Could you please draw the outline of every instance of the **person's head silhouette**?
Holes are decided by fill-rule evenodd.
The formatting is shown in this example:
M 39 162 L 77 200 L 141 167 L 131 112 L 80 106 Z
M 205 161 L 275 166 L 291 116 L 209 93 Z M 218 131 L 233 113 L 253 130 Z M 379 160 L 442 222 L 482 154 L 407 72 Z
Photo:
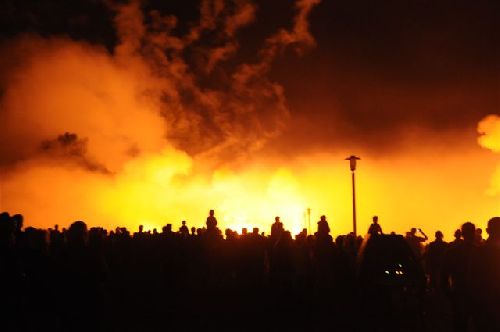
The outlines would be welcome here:
M 70 226 L 67 232 L 68 243 L 73 246 L 76 247 L 84 246 L 86 244 L 88 235 L 87 225 L 82 221 L 74 221 Z
M 443 234 L 442 232 L 438 230 L 438 231 L 435 232 L 435 236 L 436 240 L 441 241 L 443 238 Z
M 372 219 L 373 223 L 376 224 L 378 223 L 378 216 L 373 216 Z
M 24 219 L 23 215 L 19 214 L 16 214 L 11 217 L 11 218 L 14 223 L 15 223 L 16 231 L 21 231 L 23 227 Z
M 275 222 L 280 222 L 280 217 L 278 216 L 275 217 Z
M 10 247 L 14 245 L 15 241 L 15 234 L 14 236 L 15 229 L 15 225 L 12 221 L 9 214 L 6 212 L 4 212 L 0 214 L 0 248 L 3 247 Z
M 213 217 L 215 212 L 214 211 L 212 208 L 209 212 L 209 214 L 212 218 Z
M 0 214 L 0 222 L 6 221 L 4 222 L 6 222 L 10 220 L 10 216 L 8 212 L 3 212 L 1 213 Z
M 467 222 L 463 224 L 461 228 L 461 233 L 465 242 L 470 243 L 471 243 L 474 241 L 475 237 L 475 226 L 474 224 L 470 222 Z
M 500 217 L 492 217 L 488 222 L 487 228 L 486 230 L 489 236 L 489 240 L 495 241 L 499 241 L 500 239 Z

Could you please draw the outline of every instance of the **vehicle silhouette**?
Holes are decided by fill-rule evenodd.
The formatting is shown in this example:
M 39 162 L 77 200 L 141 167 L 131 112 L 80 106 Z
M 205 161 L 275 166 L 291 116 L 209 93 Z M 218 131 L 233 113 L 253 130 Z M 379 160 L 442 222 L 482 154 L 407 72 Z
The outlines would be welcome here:
M 411 249 L 403 237 L 399 235 L 381 235 L 373 236 L 367 235 L 362 244 L 359 253 L 356 266 L 359 302 L 362 315 L 365 317 L 362 330 L 369 329 L 373 331 L 383 330 L 408 331 L 417 331 L 422 329 L 423 323 L 423 314 L 422 309 L 426 283 L 424 272 Z

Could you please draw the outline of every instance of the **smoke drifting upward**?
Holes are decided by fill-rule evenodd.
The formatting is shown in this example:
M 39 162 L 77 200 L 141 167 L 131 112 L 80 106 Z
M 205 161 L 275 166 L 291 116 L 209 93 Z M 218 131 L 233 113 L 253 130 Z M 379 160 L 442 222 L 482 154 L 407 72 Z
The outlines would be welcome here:
M 151 70 L 146 76 L 152 76 L 156 81 L 149 87 L 159 89 L 161 102 L 160 112 L 166 120 L 168 140 L 191 155 L 202 154 L 212 156 L 217 160 L 226 159 L 237 154 L 242 156 L 242 151 L 250 152 L 259 148 L 282 130 L 289 118 L 289 112 L 281 85 L 269 79 L 267 75 L 279 50 L 291 45 L 300 52 L 314 44 L 314 40 L 308 31 L 307 19 L 311 9 L 318 1 L 298 1 L 296 5 L 297 13 L 291 30 L 281 29 L 265 41 L 255 63 L 245 63 L 238 65 L 234 71 L 226 73 L 227 80 L 223 89 L 213 89 L 199 84 L 204 78 L 196 74 L 208 75 L 219 65 L 237 52 L 238 44 L 236 37 L 238 30 L 250 24 L 255 18 L 256 6 L 248 1 L 225 2 L 203 0 L 200 6 L 200 21 L 185 34 L 180 36 L 173 33 L 178 21 L 174 16 L 163 16 L 157 11 L 151 12 L 148 18 L 151 22 L 146 25 L 139 1 L 134 1 L 127 5 L 114 7 L 117 12 L 115 23 L 120 42 L 116 49 L 117 58 L 141 63 Z M 190 66 L 184 55 L 195 51 L 199 56 L 198 63 Z M 206 35 L 213 37 L 208 44 L 201 38 Z
M 150 88 L 154 83 L 154 79 L 140 79 L 148 73 L 144 67 L 122 65 L 118 60 L 107 54 L 104 49 L 65 39 L 42 39 L 38 37 L 24 37 L 10 45 L 23 54 L 18 64 L 6 77 L 7 81 L 2 100 L 1 121 L 1 140 L 10 144 L 1 144 L 2 164 L 33 158 L 44 152 L 39 149 L 41 144 L 67 132 L 74 133 L 86 142 L 85 154 L 88 159 L 100 164 L 111 172 L 117 172 L 123 164 L 139 151 L 144 153 L 158 151 L 167 143 L 164 138 L 166 126 L 158 111 L 159 103 Z
M 479 121 L 477 130 L 481 134 L 478 139 L 478 143 L 483 147 L 492 151 L 498 155 L 500 152 L 500 116 L 496 115 L 490 115 Z M 500 161 L 497 161 L 497 166 L 495 171 L 492 177 L 491 184 L 489 191 L 488 191 L 490 195 L 495 196 L 500 196 Z
M 497 153 L 500 152 L 500 116 L 496 115 L 489 115 L 480 121 L 478 125 L 478 131 L 481 135 L 478 140 L 479 144 L 483 147 Z
M 217 165 L 233 163 L 261 147 L 284 128 L 290 116 L 282 86 L 267 76 L 273 62 L 281 50 L 290 45 L 301 52 L 315 44 L 307 29 L 307 19 L 312 7 L 319 1 L 297 1 L 297 13 L 291 30 L 282 29 L 265 40 L 253 63 L 242 63 L 226 75 L 228 81 L 219 89 L 202 85 L 202 80 L 238 50 L 237 32 L 255 19 L 256 7 L 251 1 L 204 1 L 200 3 L 200 20 L 183 35 L 174 32 L 178 21 L 175 16 L 163 15 L 156 10 L 144 14 L 141 1 L 132 1 L 126 4 L 108 3 L 115 14 L 114 21 L 118 42 L 112 53 L 101 47 L 60 37 L 44 38 L 33 35 L 24 35 L 3 46 L 10 51 L 3 63 L 15 62 L 15 66 L 3 67 L 4 76 L 0 118 L 0 140 L 9 143 L 0 145 L 2 172 L 2 208 L 24 212 L 35 225 L 47 224 L 47 220 L 63 223 L 75 218 L 89 218 L 92 223 L 136 225 L 140 221 L 160 222 L 166 218 L 180 219 L 190 203 L 198 198 L 217 204 L 210 198 L 211 177 Z M 185 59 L 191 51 L 203 55 L 194 65 Z M 272 179 L 263 182 L 264 189 Z M 209 35 L 210 43 L 203 41 Z
M 483 116 L 461 115 L 473 102 L 457 109 L 462 100 L 484 100 L 481 94 L 461 97 L 466 89 L 438 89 L 431 85 L 424 92 L 416 90 L 414 82 L 387 86 L 371 71 L 345 64 L 341 47 L 363 50 L 336 35 L 339 56 L 331 58 L 311 31 L 316 6 L 321 5 L 318 0 L 297 0 L 287 12 L 272 13 L 288 23 L 276 23 L 262 35 L 258 18 L 266 15 L 264 6 L 278 5 L 269 2 L 201 0 L 197 17 L 186 22 L 184 17 L 148 7 L 155 1 L 105 1 L 116 39 L 112 44 L 92 42 L 52 33 L 15 35 L 2 43 L 0 55 L 0 209 L 25 214 L 28 225 L 47 227 L 82 219 L 92 225 L 160 228 L 168 222 L 176 226 L 185 218 L 190 226 L 202 226 L 208 209 L 215 208 L 221 227 L 260 227 L 265 232 L 276 214 L 281 216 L 287 228 L 297 233 L 304 225 L 304 210 L 312 208 L 312 219 L 327 214 L 335 234 L 351 231 L 351 186 L 345 156 L 354 153 L 362 156 L 357 180 L 359 229 L 367 229 L 372 215 L 378 214 L 385 231 L 403 232 L 415 225 L 431 232 L 438 227 L 447 234 L 467 219 L 481 225 L 498 212 L 498 186 L 489 186 L 499 156 L 476 145 L 475 123 Z M 498 116 L 492 116 L 479 123 L 480 145 L 496 151 Z M 338 61 L 342 69 L 324 76 L 331 64 L 310 56 L 327 53 L 328 61 Z M 256 48 L 249 47 L 243 37 L 254 27 Z M 467 123 L 468 132 L 448 121 L 455 118 Z M 349 32 L 350 20 L 340 21 L 340 30 Z M 318 90 L 333 99 L 313 98 Z M 389 153 L 379 154 L 389 145 L 398 147 Z M 343 84 L 330 84 L 331 77 L 339 77 Z M 360 35 L 369 37 L 362 24 Z M 356 85 L 364 77 L 366 85 Z M 425 126 L 433 118 L 434 127 Z M 359 32 L 353 24 L 351 34 Z M 488 112 L 496 111 L 485 103 Z M 431 110 L 421 116 L 421 109 Z
M 2 145 L 2 164 L 30 157 L 40 143 L 68 131 L 85 139 L 89 156 L 114 172 L 129 159 L 142 153 L 157 152 L 167 144 L 172 144 L 193 155 L 201 153 L 219 158 L 221 153 L 229 155 L 257 149 L 286 125 L 289 115 L 282 86 L 266 77 L 278 50 L 292 43 L 297 51 L 312 46 L 315 42 L 308 32 L 306 19 L 311 8 L 317 2 L 299 1 L 296 6 L 298 11 L 292 30 L 282 29 L 266 41 L 255 63 L 239 65 L 228 77 L 223 89 L 212 89 L 201 85 L 200 68 L 193 68 L 183 57 L 193 48 L 206 57 L 196 65 L 210 72 L 238 49 L 236 35 L 239 29 L 251 23 L 255 16 L 256 6 L 250 2 L 202 1 L 200 21 L 183 36 L 173 35 L 178 19 L 173 16 L 163 16 L 156 10 L 144 17 L 139 0 L 125 5 L 111 4 L 116 13 L 114 21 L 119 42 L 111 55 L 103 48 L 62 38 L 45 39 L 34 36 L 25 36 L 7 45 L 10 54 L 21 54 L 14 70 L 5 75 L 5 90 L 2 100 L 2 139 L 20 144 Z M 202 44 L 200 40 L 204 33 L 213 33 L 217 46 Z

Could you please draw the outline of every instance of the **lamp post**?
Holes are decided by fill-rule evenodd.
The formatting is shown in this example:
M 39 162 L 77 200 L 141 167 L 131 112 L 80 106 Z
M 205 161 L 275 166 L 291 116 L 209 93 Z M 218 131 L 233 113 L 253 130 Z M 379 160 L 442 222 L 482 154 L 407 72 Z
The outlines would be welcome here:
M 356 210 L 355 189 L 355 173 L 357 160 L 360 160 L 360 158 L 354 155 L 352 155 L 344 160 L 350 160 L 350 168 L 352 176 L 352 191 L 353 211 L 353 232 L 355 237 L 357 236 L 356 219 Z
M 311 209 L 309 208 L 307 209 L 308 225 L 308 235 L 311 235 Z

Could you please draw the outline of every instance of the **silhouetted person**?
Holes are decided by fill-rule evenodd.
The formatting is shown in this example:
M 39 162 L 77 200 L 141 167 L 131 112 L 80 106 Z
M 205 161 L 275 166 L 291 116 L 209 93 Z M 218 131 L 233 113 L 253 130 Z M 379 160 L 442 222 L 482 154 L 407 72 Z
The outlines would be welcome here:
M 138 240 L 143 239 L 146 233 L 144 233 L 144 227 L 143 225 L 139 225 L 138 230 L 138 232 L 135 232 L 133 235 L 134 239 Z
M 59 230 L 59 225 L 55 224 L 54 229 L 49 232 L 49 248 L 51 255 L 56 256 L 60 255 L 62 252 L 64 245 L 64 239 L 63 235 Z
M 102 294 L 102 283 L 105 279 L 106 269 L 104 258 L 99 252 L 89 250 L 88 243 L 88 232 L 86 224 L 82 221 L 77 221 L 72 223 L 67 232 L 67 248 L 62 261 L 61 270 L 59 274 L 61 286 L 65 288 L 65 293 L 64 302 L 62 303 L 63 321 L 64 330 L 73 331 L 101 330 L 100 324 L 101 305 L 103 305 Z
M 235 233 L 237 232 L 233 232 L 231 229 L 227 228 L 224 233 L 227 240 L 236 240 L 237 237 Z
M 16 225 L 13 221 L 10 216 L 7 212 L 2 212 L 0 215 L 0 248 L 4 249 L 12 248 L 15 243 Z
M 316 235 L 317 241 L 318 241 L 330 244 L 333 240 L 330 234 L 330 229 L 325 215 L 322 215 L 317 223 L 317 231 Z
M 280 221 L 280 217 L 278 216 L 275 217 L 275 221 L 271 226 L 271 241 L 274 243 L 278 240 L 284 231 L 283 223 Z
M 424 236 L 419 236 L 416 234 L 417 230 L 416 228 L 411 228 L 411 231 L 407 233 L 406 239 L 417 259 L 421 259 L 422 255 L 422 243 L 426 241 L 428 238 L 419 227 L 418 231 Z
M 467 280 L 472 259 L 476 254 L 477 247 L 474 243 L 475 235 L 475 225 L 470 222 L 465 222 L 461 228 L 461 233 L 463 237 L 463 242 L 459 243 L 454 246 L 449 248 L 445 254 L 442 272 L 442 288 L 448 296 L 452 304 L 454 328 L 455 331 L 467 331 L 467 327 L 472 316 L 471 299 L 471 291 Z
M 162 236 L 166 238 L 170 238 L 173 237 L 174 234 L 172 230 L 172 224 L 168 224 L 162 227 Z
M 189 230 L 187 226 L 186 227 L 186 222 L 184 219 L 182 222 L 182 226 L 180 227 L 179 232 L 181 235 L 181 236 L 185 237 L 189 236 Z
M 312 250 L 314 265 L 314 285 L 318 292 L 325 294 L 326 289 L 330 290 L 334 286 L 332 283 L 334 272 L 334 250 L 333 239 L 330 234 L 330 229 L 327 221 L 326 216 L 322 215 L 317 223 L 317 231 L 315 234 L 315 242 Z
M 24 217 L 20 214 L 16 214 L 11 217 L 11 218 L 15 225 L 16 231 L 16 233 L 21 233 L 23 228 L 24 222 Z
M 243 236 L 228 228 L 223 239 L 215 223 L 207 219 L 210 230 L 191 228 L 192 233 L 187 239 L 180 234 L 189 234 L 187 226 L 173 233 L 171 224 L 162 228 L 162 233 L 146 232 L 142 226 L 132 236 L 126 228 L 118 227 L 111 231 L 96 227 L 89 230 L 83 221 L 77 221 L 61 232 L 57 225 L 47 231 L 22 226 L 7 213 L 0 213 L 0 284 L 2 288 L 1 300 L 4 307 L 0 321 L 0 331 L 38 330 L 41 324 L 50 324 L 48 329 L 56 331 L 98 331 L 102 328 L 100 316 L 105 313 L 111 331 L 162 330 L 167 327 L 172 330 L 220 326 L 220 312 L 227 312 L 223 319 L 230 326 L 249 315 L 256 317 L 271 316 L 283 330 L 285 320 L 298 330 L 320 330 L 333 327 L 337 331 L 356 331 L 356 319 L 360 314 L 368 323 L 366 330 L 377 331 L 377 317 L 380 317 L 381 330 L 421 331 L 413 314 L 425 310 L 431 325 L 435 303 L 423 302 L 422 298 L 425 282 L 422 272 L 406 242 L 399 236 L 380 235 L 369 237 L 358 254 L 360 238 L 353 234 L 339 235 L 333 243 L 328 220 L 322 215 L 315 235 L 309 235 L 305 229 L 293 240 L 277 216 L 271 229 L 272 237 L 266 237 L 256 228 L 245 230 Z M 459 230 L 455 242 L 446 249 L 441 232 L 436 232 L 436 239 L 427 246 L 424 257 L 431 288 L 438 288 L 441 271 L 441 284 L 452 304 L 457 330 L 471 317 L 477 331 L 499 331 L 500 299 L 499 217 L 494 217 L 488 223 L 488 238 L 479 247 L 474 244 L 477 235 L 468 224 L 463 225 L 464 241 Z M 367 269 L 356 278 L 354 268 L 359 260 Z M 256 325 L 255 330 L 268 328 L 257 320 L 252 320 Z M 427 298 L 432 302 L 438 297 L 431 295 Z M 415 229 L 413 235 L 423 241 Z M 186 325 L 187 319 L 192 319 L 192 325 Z M 247 326 L 233 325 L 238 330 Z M 51 243 L 47 251 L 47 238 Z M 35 328 L 25 329 L 26 324 Z
M 476 228 L 475 239 L 475 244 L 479 246 L 483 244 L 484 241 L 482 235 L 482 229 L 480 228 Z
M 284 291 L 288 291 L 292 284 L 294 276 L 293 252 L 292 251 L 293 241 L 290 232 L 284 231 L 272 248 L 270 260 L 270 274 L 271 282 L 278 294 Z
M 460 229 L 456 229 L 454 233 L 454 239 L 453 241 L 449 243 L 450 247 L 453 247 L 463 242 L 462 235 L 462 233 Z
M 369 228 L 368 233 L 369 234 L 373 236 L 376 235 L 381 235 L 383 234 L 382 229 L 379 223 L 378 222 L 378 216 L 373 216 L 372 221 L 372 223 Z
M 441 271 L 443 263 L 445 253 L 447 249 L 447 243 L 443 241 L 443 235 L 441 231 L 436 231 L 435 236 L 435 240 L 430 243 L 427 247 L 425 255 L 425 263 L 427 270 L 429 274 L 429 284 L 431 289 L 439 289 L 441 280 Z
M 1 299 L 0 330 L 13 331 L 18 330 L 18 321 L 22 311 L 24 310 L 22 302 L 20 298 L 20 291 L 24 286 L 25 272 L 22 267 L 16 248 L 16 224 L 7 212 L 0 213 L 0 285 L 2 292 Z
M 296 235 L 296 241 L 300 243 L 301 244 L 307 240 L 307 229 L 305 228 L 304 227 L 300 233 Z
M 11 216 L 11 221 L 13 222 L 15 229 L 16 246 L 19 248 L 23 248 L 25 245 L 25 235 L 23 231 L 24 219 L 24 217 L 20 214 L 13 214 L 15 215 Z
M 321 215 L 320 219 L 317 224 L 317 228 L 318 234 L 328 234 L 330 233 L 330 229 L 325 215 Z
M 469 280 L 471 288 L 471 293 L 472 301 L 471 306 L 473 310 L 474 319 L 478 332 L 488 331 L 500 331 L 500 217 L 493 217 L 488 222 L 486 230 L 489 236 L 473 255 L 469 271 Z
M 214 215 L 214 210 L 210 210 L 209 212 L 209 216 L 207 218 L 206 223 L 207 227 L 207 231 L 214 231 L 217 227 L 217 220 L 215 216 Z

